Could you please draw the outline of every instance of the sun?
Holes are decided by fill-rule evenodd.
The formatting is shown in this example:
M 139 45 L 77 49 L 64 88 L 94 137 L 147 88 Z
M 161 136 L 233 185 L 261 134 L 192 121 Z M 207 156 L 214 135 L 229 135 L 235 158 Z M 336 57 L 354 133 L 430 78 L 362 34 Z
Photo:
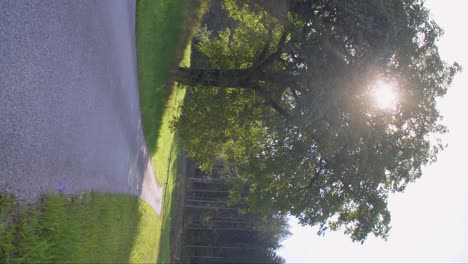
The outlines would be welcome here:
M 398 102 L 398 93 L 396 87 L 397 86 L 393 83 L 384 81 L 377 81 L 374 87 L 372 92 L 373 94 L 373 100 L 376 106 L 381 109 L 384 110 L 390 110 L 394 109 Z

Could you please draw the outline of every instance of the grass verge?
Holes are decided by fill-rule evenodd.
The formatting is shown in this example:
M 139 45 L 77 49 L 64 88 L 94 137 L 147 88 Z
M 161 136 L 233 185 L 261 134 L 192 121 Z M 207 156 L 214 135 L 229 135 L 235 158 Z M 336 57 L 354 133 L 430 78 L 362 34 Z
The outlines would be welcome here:
M 182 30 L 184 0 L 159 1 L 147 0 L 137 0 L 137 7 L 136 29 L 137 45 L 138 71 L 139 79 L 140 101 L 144 131 L 150 153 L 156 153 L 157 141 L 159 137 L 164 109 L 171 90 L 168 86 L 168 82 L 171 68 L 176 64 L 176 54 Z
M 174 133 L 170 130 L 169 123 L 172 116 L 178 113 L 178 105 L 182 102 L 186 91 L 182 89 L 171 89 L 169 82 L 171 69 L 176 64 L 183 30 L 184 0 L 164 1 L 138 0 L 137 5 L 137 25 L 136 29 L 140 100 L 143 128 L 149 150 L 152 155 L 153 168 L 158 181 L 163 187 L 164 192 L 163 197 L 162 214 L 152 232 L 156 234 L 157 243 L 153 245 L 158 255 L 153 259 L 160 263 L 170 263 L 170 208 L 176 204 L 172 199 L 178 171 L 178 165 L 180 158 L 180 148 Z
M 50 195 L 44 196 L 39 203 L 26 205 L 19 203 L 10 195 L 0 195 L 0 263 L 9 263 L 52 262 L 60 263 L 65 262 L 71 263 L 134 262 L 141 262 L 151 249 L 141 243 L 137 247 L 135 241 L 136 235 L 145 231 L 142 224 L 146 222 L 146 226 L 154 225 L 158 219 L 150 206 L 136 198 L 124 195 L 95 193 L 88 193 L 78 196 Z M 145 240 L 156 240 L 149 235 L 145 235 Z
M 189 67 L 190 63 L 190 54 L 189 41 L 195 29 L 199 24 L 203 13 L 208 7 L 208 1 L 181 0 L 165 1 L 137 0 L 137 46 L 141 110 L 143 127 L 149 150 L 152 155 L 152 164 L 158 181 L 164 189 L 157 263 L 169 263 L 173 261 L 171 249 L 173 247 L 172 238 L 175 221 L 178 217 L 180 201 L 181 181 L 180 182 L 181 166 L 180 162 L 183 158 L 181 152 L 181 145 L 176 135 L 170 128 L 170 122 L 172 118 L 180 113 L 180 106 L 185 96 L 185 89 L 181 87 L 174 87 L 170 77 L 170 70 L 177 65 Z

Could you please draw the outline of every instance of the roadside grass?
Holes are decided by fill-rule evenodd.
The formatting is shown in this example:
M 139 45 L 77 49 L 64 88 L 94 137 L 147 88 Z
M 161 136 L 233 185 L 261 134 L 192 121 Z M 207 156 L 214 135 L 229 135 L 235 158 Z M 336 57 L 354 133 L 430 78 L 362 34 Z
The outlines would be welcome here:
M 170 263 L 170 209 L 173 205 L 172 193 L 173 193 L 178 171 L 178 165 L 180 157 L 180 145 L 169 126 L 171 118 L 179 113 L 179 106 L 185 95 L 185 89 L 172 89 L 170 82 L 170 69 L 176 65 L 178 48 L 183 47 L 179 42 L 181 38 L 184 4 L 184 0 L 165 1 L 137 0 L 137 23 L 136 27 L 139 82 L 140 96 L 140 106 L 142 117 L 143 128 L 149 151 L 152 155 L 153 168 L 158 181 L 163 187 L 163 201 L 161 215 L 158 219 L 158 224 L 151 230 L 156 236 L 157 243 L 152 244 L 157 253 L 153 261 L 160 263 Z
M 180 202 L 181 182 L 181 168 L 182 152 L 181 143 L 176 134 L 171 130 L 170 125 L 172 118 L 180 114 L 180 107 L 183 102 L 186 90 L 181 86 L 177 87 L 171 79 L 171 69 L 177 65 L 184 66 L 190 66 L 190 49 L 189 40 L 200 23 L 202 15 L 208 7 L 207 1 L 181 0 L 165 1 L 137 0 L 137 45 L 140 97 L 143 128 L 149 150 L 152 155 L 153 168 L 158 181 L 163 187 L 163 199 L 159 238 L 157 263 L 172 263 L 172 240 L 174 225 L 178 216 Z
M 145 232 L 146 226 L 152 226 L 159 220 L 150 206 L 137 198 L 125 195 L 96 193 L 85 193 L 79 196 L 69 196 L 58 194 L 44 196 L 39 203 L 31 204 L 18 203 L 11 195 L 0 195 L 0 263 L 62 262 L 73 263 L 130 262 L 140 262 L 142 255 L 147 256 L 150 249 L 144 242 L 155 239 L 145 235 L 145 241 L 135 241 L 136 235 Z
M 176 64 L 176 54 L 177 50 L 180 46 L 179 41 L 181 37 L 183 16 L 184 14 L 184 0 L 159 1 L 149 0 L 137 0 L 137 7 L 136 31 L 137 41 L 137 54 L 139 81 L 140 99 L 140 105 L 142 116 L 142 120 L 145 136 L 150 153 L 156 153 L 157 143 L 160 131 L 164 109 L 171 90 L 168 86 L 168 82 L 171 68 Z
M 157 259 L 157 263 L 171 263 L 171 241 L 172 225 L 173 219 L 177 219 L 177 209 L 179 205 L 177 193 L 180 188 L 177 188 L 180 183 L 181 174 L 180 173 L 180 161 L 182 157 L 180 143 L 175 135 L 170 130 L 167 122 L 170 117 L 169 113 L 178 111 L 176 107 L 171 111 L 166 111 L 166 114 L 163 119 L 163 124 L 158 142 L 164 144 L 159 144 L 157 153 L 153 157 L 153 164 L 159 164 L 155 166 L 155 172 L 159 181 L 163 187 L 164 192 L 163 199 L 161 219 L 162 223 L 160 234 L 160 240 L 158 249 L 159 253 Z M 176 89 L 171 97 L 169 101 L 169 105 L 182 101 L 185 94 L 185 89 L 178 90 Z

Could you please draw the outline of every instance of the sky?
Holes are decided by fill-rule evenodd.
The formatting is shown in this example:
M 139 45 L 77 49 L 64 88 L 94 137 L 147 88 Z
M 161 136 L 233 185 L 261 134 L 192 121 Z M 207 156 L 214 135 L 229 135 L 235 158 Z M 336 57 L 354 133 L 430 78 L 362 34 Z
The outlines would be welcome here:
M 354 243 L 340 231 L 328 233 L 323 237 L 317 236 L 317 227 L 301 227 L 294 218 L 290 219 L 290 230 L 293 234 L 283 242 L 283 247 L 277 252 L 289 263 L 335 262 L 468 262 L 468 172 L 465 167 L 468 162 L 468 129 L 466 108 L 468 96 L 468 31 L 465 23 L 467 14 L 468 0 L 433 0 L 426 1 L 426 5 L 431 11 L 433 17 L 445 32 L 438 44 L 441 56 L 447 62 L 457 61 L 465 70 L 456 76 L 446 96 L 438 101 L 439 110 L 444 117 L 443 123 L 449 127 L 449 133 L 443 136 L 444 142 L 448 144 L 447 148 L 439 154 L 438 161 L 425 167 L 421 179 L 409 185 L 404 193 L 394 194 L 389 197 L 389 206 L 392 216 L 392 227 L 388 241 L 370 236 L 364 244 Z

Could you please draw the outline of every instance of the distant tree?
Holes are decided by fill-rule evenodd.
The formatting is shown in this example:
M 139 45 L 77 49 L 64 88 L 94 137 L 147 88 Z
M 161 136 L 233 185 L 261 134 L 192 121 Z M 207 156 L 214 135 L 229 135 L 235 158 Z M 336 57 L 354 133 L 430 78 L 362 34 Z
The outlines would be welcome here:
M 213 170 L 210 177 L 197 173 L 188 178 L 186 193 L 184 217 L 184 241 L 182 246 L 185 250 L 183 256 L 184 262 L 198 263 L 285 263 L 284 259 L 277 255 L 275 251 L 281 246 L 281 241 L 291 234 L 288 230 L 289 226 L 285 215 L 274 213 L 262 214 L 254 212 L 243 213 L 235 209 L 245 208 L 245 203 L 229 204 L 226 190 L 231 186 L 223 180 L 223 174 L 227 173 L 222 167 L 216 166 Z
M 186 142 L 188 155 L 195 158 L 206 171 L 220 160 L 237 170 L 233 182 L 238 186 L 231 199 L 244 199 L 253 210 L 276 211 L 297 216 L 302 224 L 319 225 L 319 233 L 343 227 L 353 240 L 363 242 L 370 233 L 385 238 L 390 228 L 390 216 L 387 206 L 388 193 L 403 191 L 408 184 L 421 176 L 421 167 L 434 160 L 442 145 L 431 140 L 431 136 L 444 133 L 446 129 L 439 122 L 441 117 L 436 107 L 436 99 L 444 95 L 454 76 L 461 69 L 457 64 L 449 65 L 441 60 L 436 44 L 443 31 L 432 19 L 421 1 L 404 0 L 400 1 L 375 0 L 317 1 L 285 1 L 285 13 L 271 11 L 272 5 L 265 5 L 265 1 L 255 2 L 225 1 L 223 9 L 229 14 L 225 22 L 229 27 L 212 31 L 209 25 L 197 38 L 196 51 L 206 62 L 204 68 L 179 68 L 174 74 L 179 83 L 191 86 L 181 117 L 173 122 Z M 379 81 L 396 83 L 400 100 L 393 110 L 384 110 L 374 107 L 369 97 L 374 84 Z M 243 186 L 250 187 L 247 196 L 238 195 Z

